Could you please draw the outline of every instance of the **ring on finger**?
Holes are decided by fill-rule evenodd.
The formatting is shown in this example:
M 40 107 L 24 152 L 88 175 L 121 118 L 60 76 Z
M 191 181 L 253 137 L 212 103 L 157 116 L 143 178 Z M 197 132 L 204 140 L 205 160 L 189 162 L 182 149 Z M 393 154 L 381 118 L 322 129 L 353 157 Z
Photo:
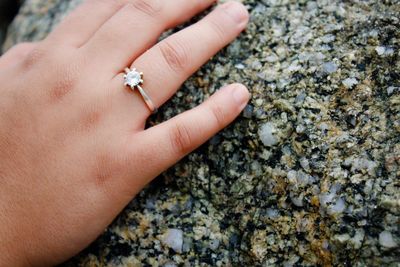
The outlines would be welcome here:
M 125 68 L 124 83 L 125 86 L 128 86 L 134 91 L 136 87 L 143 98 L 150 111 L 154 113 L 157 109 L 152 100 L 141 86 L 144 82 L 143 77 L 143 73 L 136 70 L 136 68 L 128 69 L 130 68 Z

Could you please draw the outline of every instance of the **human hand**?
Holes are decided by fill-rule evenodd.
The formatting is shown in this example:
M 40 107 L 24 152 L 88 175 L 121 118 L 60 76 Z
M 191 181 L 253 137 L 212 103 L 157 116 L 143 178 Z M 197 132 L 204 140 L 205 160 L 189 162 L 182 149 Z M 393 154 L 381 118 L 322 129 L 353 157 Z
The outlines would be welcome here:
M 234 120 L 247 103 L 249 95 L 244 86 L 236 84 L 225 87 L 198 107 L 161 124 L 145 130 L 145 122 L 151 113 L 139 93 L 124 86 L 123 71 L 125 67 L 132 66 L 145 73 L 143 87 L 156 105 L 160 106 L 171 97 L 182 83 L 214 54 L 230 42 L 245 28 L 248 18 L 245 8 L 237 2 L 229 2 L 218 7 L 199 22 L 155 44 L 160 34 L 166 29 L 183 22 L 212 4 L 214 0 L 87 0 L 62 22 L 60 26 L 44 40 L 38 43 L 17 45 L 0 59 L 0 237 L 0 266 L 54 265 L 71 257 L 91 243 L 112 221 L 129 201 L 151 180 Z

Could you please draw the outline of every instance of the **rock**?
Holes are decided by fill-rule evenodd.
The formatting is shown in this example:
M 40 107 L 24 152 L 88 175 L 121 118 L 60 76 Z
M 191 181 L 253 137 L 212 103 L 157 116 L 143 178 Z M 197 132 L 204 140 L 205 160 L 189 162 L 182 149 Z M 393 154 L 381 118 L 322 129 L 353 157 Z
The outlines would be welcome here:
M 390 47 L 379 46 L 375 48 L 376 53 L 380 56 L 382 57 L 387 56 L 392 56 L 394 53 L 394 49 Z
M 252 105 L 246 105 L 245 109 L 244 107 L 243 115 L 244 117 L 249 119 L 253 116 L 254 108 Z
M 342 234 L 334 236 L 334 240 L 342 244 L 346 243 L 347 241 L 351 239 L 350 235 L 346 233 L 347 234 Z
M 349 89 L 353 87 L 354 85 L 358 84 L 358 83 L 357 79 L 353 78 L 348 78 L 344 80 L 343 79 L 342 83 L 345 87 Z
M 251 252 L 257 260 L 262 261 L 265 257 L 267 255 L 268 247 L 266 240 L 266 232 L 261 230 L 259 230 L 254 232 L 252 237 L 251 239 L 251 243 L 252 247 L 251 248 Z
M 394 92 L 398 92 L 400 91 L 400 87 L 390 86 L 387 88 L 387 93 L 389 96 L 393 94 Z
M 337 71 L 338 67 L 334 62 L 327 62 L 323 64 L 322 67 L 323 72 L 328 73 L 326 74 L 330 74 L 333 73 Z
M 325 43 L 329 43 L 333 42 L 336 38 L 333 34 L 329 34 L 324 36 L 320 39 Z
M 188 237 L 184 237 L 182 249 L 182 252 L 185 253 L 190 252 L 190 251 L 193 247 L 193 241 L 192 239 Z
M 352 243 L 354 248 L 356 249 L 360 249 L 362 246 L 365 236 L 365 231 L 362 229 L 356 229 L 356 233 L 355 234 L 351 240 Z
M 379 46 L 380 47 L 376 47 L 375 50 L 377 53 L 377 54 L 381 56 L 382 55 L 385 53 L 385 47 Z
M 345 160 L 344 163 L 345 166 L 351 166 L 351 172 L 356 173 L 357 171 L 361 171 L 366 172 L 372 176 L 376 174 L 377 163 L 368 159 L 369 158 L 364 157 L 360 155 L 359 157 L 350 157 Z
M 183 240 L 183 234 L 182 230 L 178 229 L 168 229 L 165 234 L 163 234 L 160 238 L 161 242 L 165 245 L 177 252 L 180 253 L 182 253 Z
M 276 81 L 279 75 L 279 74 L 276 70 L 272 69 L 268 69 L 258 73 L 257 76 L 262 79 L 268 82 L 271 82 Z
M 295 194 L 290 194 L 290 197 L 293 204 L 298 207 L 303 207 L 304 205 L 304 201 L 303 203 L 304 197 L 304 196 L 305 195 L 301 194 L 298 196 L 293 195 Z
M 335 214 L 339 214 L 343 212 L 345 210 L 346 206 L 344 199 L 340 198 L 339 198 L 333 205 L 328 208 L 328 214 L 332 215 Z
M 400 176 L 400 108 L 398 75 L 400 71 L 398 52 L 400 33 L 399 21 L 400 7 L 395 0 L 335 1 L 241 0 L 250 12 L 250 24 L 240 37 L 215 57 L 184 83 L 179 92 L 150 119 L 149 125 L 156 125 L 199 104 L 222 86 L 229 83 L 242 82 L 251 90 L 252 99 L 242 114 L 235 122 L 165 173 L 136 197 L 100 238 L 87 250 L 64 265 L 70 266 L 111 265 L 133 258 L 146 267 L 165 264 L 211 266 L 336 266 L 344 263 L 354 266 L 385 266 L 398 262 L 398 250 L 381 245 L 392 245 L 388 232 L 396 245 L 400 242 L 399 232 L 395 230 L 400 219 L 398 180 Z M 27 0 L 9 29 L 4 49 L 22 41 L 43 39 L 72 8 L 82 0 Z M 116 240 L 127 239 L 133 245 L 128 256 L 115 245 Z M 172 233 L 174 242 L 167 246 L 168 235 L 161 230 L 166 228 L 178 230 Z
M 212 240 L 211 240 L 209 244 L 209 248 L 212 250 L 217 250 L 220 244 L 220 241 L 218 239 L 214 239 Z
M 16 14 L 21 3 L 21 1 L 19 0 L 1 0 L 0 3 L 0 56 L 2 55 L 2 51 L 1 47 L 6 37 L 7 29 L 8 26 L 11 22 L 13 18 Z
M 266 213 L 268 218 L 273 219 L 278 218 L 279 214 L 279 211 L 275 209 L 268 208 L 267 210 L 266 208 Z
M 392 235 L 391 232 L 387 231 L 384 231 L 379 234 L 379 244 L 384 247 L 389 248 L 393 248 L 398 246 L 398 245 L 394 240 Z
M 300 164 L 304 170 L 308 171 L 310 170 L 310 166 L 309 162 L 307 158 L 301 158 L 300 160 Z
M 273 124 L 269 122 L 268 122 L 264 124 L 260 127 L 259 134 L 261 140 L 264 145 L 270 147 L 275 145 L 278 143 L 278 139 L 276 135 L 277 130 Z

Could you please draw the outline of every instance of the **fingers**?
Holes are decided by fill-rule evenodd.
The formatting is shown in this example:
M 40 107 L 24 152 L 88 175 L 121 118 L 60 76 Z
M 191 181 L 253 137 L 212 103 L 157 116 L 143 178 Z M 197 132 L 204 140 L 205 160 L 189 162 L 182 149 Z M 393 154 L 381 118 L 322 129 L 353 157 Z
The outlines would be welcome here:
M 102 24 L 115 14 L 127 1 L 114 1 L 92 0 L 86 0 L 83 4 L 77 7 L 71 14 L 67 16 L 55 30 L 48 36 L 47 40 L 79 47 L 88 41 L 93 34 L 100 28 Z
M 143 87 L 154 103 L 158 107 L 171 97 L 183 82 L 198 69 L 208 60 L 221 49 L 232 41 L 246 26 L 248 19 L 248 15 L 247 11 L 243 5 L 237 2 L 230 2 L 220 6 L 199 22 L 177 33 L 162 41 L 146 52 L 135 61 L 132 66 L 144 73 L 144 82 Z M 134 105 L 140 108 L 146 118 L 150 113 L 138 93 L 137 98 Z M 115 78 L 117 87 L 120 88 L 123 83 L 123 75 L 121 74 Z
M 234 84 L 226 87 L 217 92 L 209 99 L 199 106 L 191 110 L 177 116 L 168 121 L 135 135 L 135 142 L 133 142 L 128 147 L 133 156 L 131 160 L 132 171 L 139 171 L 143 174 L 140 180 L 135 179 L 132 183 L 145 185 L 152 179 L 178 161 L 187 154 L 202 144 L 234 120 L 245 106 L 249 98 L 249 93 L 243 85 L 238 84 Z M 146 166 L 145 170 L 142 166 Z M 139 156 L 140 158 L 134 158 Z
M 0 68 L 4 68 L 9 67 L 22 60 L 23 59 L 32 51 L 36 44 L 34 43 L 21 43 L 13 47 L 2 56 L 0 58 Z
M 167 28 L 171 27 L 191 17 L 211 5 L 216 0 L 205 0 L 201 1 L 195 0 L 132 0 L 123 7 L 99 29 L 89 41 L 82 47 L 94 64 L 104 66 L 105 73 L 112 73 L 112 77 L 123 70 L 127 66 L 138 56 L 155 43 L 160 34 Z

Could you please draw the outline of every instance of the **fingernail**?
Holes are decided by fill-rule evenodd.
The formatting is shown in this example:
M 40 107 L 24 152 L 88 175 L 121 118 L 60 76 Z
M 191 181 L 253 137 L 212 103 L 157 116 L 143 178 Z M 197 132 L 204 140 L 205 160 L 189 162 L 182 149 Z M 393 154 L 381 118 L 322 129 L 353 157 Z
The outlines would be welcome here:
M 238 106 L 243 107 L 247 104 L 249 97 L 249 93 L 246 87 L 240 84 L 239 84 L 237 85 L 236 85 L 233 91 L 233 97 L 236 102 L 237 102 Z
M 229 15 L 238 23 L 240 23 L 248 19 L 248 13 L 247 11 L 243 5 L 237 2 L 232 1 L 222 5 L 222 6 Z

